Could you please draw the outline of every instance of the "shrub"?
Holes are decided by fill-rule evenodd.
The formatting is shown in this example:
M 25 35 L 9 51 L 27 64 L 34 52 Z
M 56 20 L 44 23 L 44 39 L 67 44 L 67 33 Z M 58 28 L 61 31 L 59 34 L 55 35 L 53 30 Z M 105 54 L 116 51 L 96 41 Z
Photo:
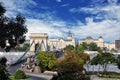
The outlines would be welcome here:
M 42 69 L 46 69 L 49 70 L 53 69 L 54 66 L 57 59 L 56 58 L 54 54 L 42 51 L 36 56 L 36 58 L 38 62 L 38 63 Z
M 23 73 L 25 72 L 21 70 L 17 70 L 15 73 L 14 78 L 17 79 L 25 79 L 26 77 L 25 73 Z

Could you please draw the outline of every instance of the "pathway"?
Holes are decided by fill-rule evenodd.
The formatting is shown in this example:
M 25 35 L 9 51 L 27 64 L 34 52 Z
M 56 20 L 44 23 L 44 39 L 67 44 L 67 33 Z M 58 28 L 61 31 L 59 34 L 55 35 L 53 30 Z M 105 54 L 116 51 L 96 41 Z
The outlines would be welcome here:
M 90 78 L 92 79 L 90 80 L 120 80 L 120 79 L 108 78 L 97 77 L 96 75 L 92 75 Z

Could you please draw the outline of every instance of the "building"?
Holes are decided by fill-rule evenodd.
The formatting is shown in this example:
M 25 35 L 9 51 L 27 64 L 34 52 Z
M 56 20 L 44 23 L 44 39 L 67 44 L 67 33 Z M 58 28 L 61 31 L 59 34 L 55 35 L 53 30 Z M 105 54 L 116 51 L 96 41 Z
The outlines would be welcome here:
M 68 45 L 73 45 L 75 48 L 75 40 L 72 34 L 70 33 L 69 33 L 66 38 L 54 39 L 50 39 L 48 40 L 48 44 L 50 51 L 56 50 L 60 50 L 63 49 Z
M 30 43 L 31 45 L 34 40 L 34 44 L 31 46 L 30 51 L 32 53 L 34 53 L 36 49 L 35 48 L 36 44 L 39 44 L 40 46 L 40 50 L 43 51 L 51 51 L 60 50 L 64 49 L 67 45 L 73 45 L 75 48 L 75 39 L 73 35 L 71 35 L 73 34 L 69 32 L 67 36 L 68 37 L 62 38 L 56 39 L 58 38 L 54 39 L 49 39 L 47 33 L 31 33 L 29 37 L 30 37 Z M 116 45 L 115 47 L 115 43 L 106 43 L 101 35 L 98 39 L 94 39 L 90 36 L 89 36 L 87 37 L 85 38 L 87 39 L 80 40 L 79 43 L 80 44 L 83 42 L 90 43 L 94 42 L 95 43 L 102 49 L 112 50 L 113 49 L 117 49 L 115 48 L 120 49 L 120 40 L 116 40 Z
M 30 43 L 31 45 L 34 40 L 34 44 L 31 46 L 30 51 L 32 53 L 34 53 L 35 49 L 35 45 L 39 43 L 41 51 L 47 51 L 50 50 L 48 51 L 59 50 L 63 49 L 68 45 L 73 45 L 75 48 L 75 40 L 72 34 L 70 33 L 68 34 L 66 38 L 53 39 L 49 39 L 47 33 L 31 33 L 29 37 L 30 37 Z
M 98 39 L 94 39 L 90 36 L 86 37 L 86 39 L 80 40 L 79 43 L 80 44 L 83 42 L 89 43 L 88 44 L 93 42 L 97 44 L 97 46 L 101 48 L 102 49 L 106 49 L 110 50 L 115 49 L 115 43 L 106 43 L 101 35 Z
M 120 51 L 120 40 L 115 40 L 115 48 Z

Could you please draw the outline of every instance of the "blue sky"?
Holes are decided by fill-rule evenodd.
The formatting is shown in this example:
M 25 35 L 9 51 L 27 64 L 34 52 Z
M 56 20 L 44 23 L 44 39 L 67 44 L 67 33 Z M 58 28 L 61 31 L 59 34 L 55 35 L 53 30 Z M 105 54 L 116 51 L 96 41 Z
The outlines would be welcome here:
M 114 40 L 120 38 L 120 0 L 0 0 L 6 8 L 7 11 L 6 11 L 5 15 L 9 17 L 14 17 L 19 13 L 21 13 L 26 19 L 26 24 L 28 28 L 29 32 L 27 34 L 27 39 L 30 33 L 48 33 L 49 37 L 51 38 L 55 37 L 56 38 L 64 36 L 68 33 L 69 29 L 70 30 L 78 40 L 86 38 L 87 36 L 91 36 L 96 39 L 100 36 L 103 36 L 104 40 L 108 42 L 114 42 Z

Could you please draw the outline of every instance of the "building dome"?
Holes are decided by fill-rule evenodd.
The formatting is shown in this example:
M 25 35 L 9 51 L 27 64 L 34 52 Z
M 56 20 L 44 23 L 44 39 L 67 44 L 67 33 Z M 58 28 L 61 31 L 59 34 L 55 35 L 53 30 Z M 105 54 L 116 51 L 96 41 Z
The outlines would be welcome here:
M 99 38 L 104 38 L 101 36 L 99 36 Z
M 90 36 L 89 36 L 85 39 L 94 39 Z

